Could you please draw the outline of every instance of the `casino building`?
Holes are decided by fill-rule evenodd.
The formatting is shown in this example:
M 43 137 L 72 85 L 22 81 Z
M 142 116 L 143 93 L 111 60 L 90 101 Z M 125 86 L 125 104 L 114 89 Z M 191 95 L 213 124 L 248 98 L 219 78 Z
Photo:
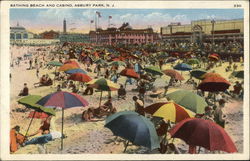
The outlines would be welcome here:
M 163 27 L 161 27 L 161 35 L 164 41 L 177 41 L 184 42 L 182 41 L 191 42 L 212 42 L 213 39 L 215 42 L 226 41 L 243 41 L 244 30 L 244 26 L 243 19 L 235 19 L 233 20 L 218 20 L 214 21 L 208 20 L 203 20 L 191 21 L 191 24 L 183 25 L 179 23 L 171 23 L 170 25 Z
M 30 33 L 28 33 L 24 27 L 20 26 L 18 22 L 17 21 L 17 25 L 13 27 L 10 27 L 10 39 L 11 41 L 22 42 L 22 41 L 27 39 L 30 37 L 28 37 Z
M 158 38 L 152 28 L 140 29 L 134 29 L 128 24 L 130 23 L 123 23 L 121 27 L 117 28 L 107 28 L 106 30 L 98 29 L 95 31 L 91 31 L 89 32 L 90 42 L 98 44 L 112 45 L 119 44 L 142 44 L 151 43 L 155 42 L 155 39 Z

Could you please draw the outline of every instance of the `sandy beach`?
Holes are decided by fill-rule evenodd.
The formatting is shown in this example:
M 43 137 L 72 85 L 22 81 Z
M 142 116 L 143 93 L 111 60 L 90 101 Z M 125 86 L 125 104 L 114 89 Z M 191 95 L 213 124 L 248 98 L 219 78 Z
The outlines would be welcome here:
M 59 154 L 63 153 L 68 154 L 118 154 L 123 152 L 124 148 L 123 142 L 112 142 L 115 137 L 109 129 L 104 127 L 105 122 L 105 118 L 99 120 L 88 122 L 83 122 L 81 116 L 83 111 L 90 107 L 97 107 L 97 102 L 99 102 L 100 92 L 94 92 L 93 96 L 85 95 L 82 97 L 89 102 L 89 107 L 77 107 L 65 110 L 64 115 L 64 134 L 68 137 L 64 139 L 64 148 L 62 152 L 60 149 L 60 139 L 55 140 L 48 143 L 43 146 L 41 145 L 30 145 L 22 147 L 13 154 L 37 154 L 42 153 L 55 154 Z M 21 128 L 21 133 L 25 133 L 30 121 L 28 115 L 31 109 L 29 109 L 25 112 L 18 112 L 17 109 L 26 109 L 23 105 L 18 104 L 17 100 L 21 98 L 18 94 L 23 87 L 23 83 L 27 83 L 29 89 L 29 93 L 33 95 L 39 95 L 43 96 L 56 91 L 56 86 L 58 82 L 51 86 L 48 86 L 35 88 L 33 84 L 39 82 L 39 79 L 36 75 L 36 69 L 28 70 L 29 64 L 28 59 L 20 62 L 20 66 L 14 65 L 11 69 L 11 108 L 10 106 L 11 128 L 18 124 Z M 239 153 L 243 153 L 243 101 L 238 99 L 229 98 L 223 110 L 226 117 L 227 122 L 225 129 L 234 142 Z M 117 91 L 112 91 L 113 106 L 117 108 L 117 111 L 134 110 L 134 104 L 131 98 L 137 94 L 137 93 L 131 90 L 136 88 L 135 84 L 126 86 L 127 96 L 126 100 L 117 100 Z M 230 90 L 232 90 L 233 85 L 237 79 L 229 79 L 231 72 L 225 72 L 225 69 L 228 64 L 228 61 L 221 66 L 213 68 L 210 72 L 215 71 L 231 82 Z M 161 77 L 157 78 L 154 84 L 157 89 L 164 92 L 163 88 L 170 79 L 170 77 L 164 75 Z M 126 153 L 160 153 L 156 151 L 149 152 L 146 148 L 137 146 L 129 146 Z M 176 138 L 175 143 L 182 153 L 187 153 L 188 147 L 185 142 Z M 178 85 L 174 87 L 170 87 L 168 93 L 181 89 L 193 90 L 193 86 L 182 83 L 182 85 Z M 61 131 L 61 110 L 57 108 L 55 119 L 56 130 Z M 34 119 L 30 129 L 29 133 L 35 132 L 40 126 L 41 119 Z M 147 95 L 146 92 L 145 107 L 155 102 L 162 102 L 167 100 L 165 98 L 154 100 Z M 46 69 L 40 69 L 39 77 L 44 74 L 49 74 L 51 78 L 54 78 L 53 71 L 54 73 L 55 67 L 50 70 Z M 118 84 L 124 84 L 126 77 L 121 76 L 118 81 Z M 189 77 L 189 72 L 182 72 L 182 75 L 187 81 Z M 103 103 L 107 100 L 108 92 L 103 92 Z M 162 69 L 172 69 L 171 64 L 165 64 Z M 89 72 L 88 75 L 93 79 L 97 74 L 93 72 Z M 244 70 L 240 63 L 235 63 L 238 65 L 238 70 Z M 82 69 L 86 69 L 85 65 L 81 64 L 80 65 Z M 120 72 L 125 67 L 119 67 Z M 204 149 L 202 148 L 200 153 L 204 153 Z M 90 69 L 94 69 L 93 65 Z

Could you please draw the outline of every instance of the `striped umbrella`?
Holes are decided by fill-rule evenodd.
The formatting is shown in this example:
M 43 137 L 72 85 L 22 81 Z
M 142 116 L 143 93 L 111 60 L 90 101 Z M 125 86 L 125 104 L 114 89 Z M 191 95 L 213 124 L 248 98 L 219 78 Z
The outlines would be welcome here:
M 66 64 L 62 65 L 59 69 L 59 71 L 66 71 L 79 68 L 79 67 L 73 64 Z
M 65 71 L 65 73 L 69 74 L 80 73 L 87 74 L 87 72 L 82 69 L 78 68 L 74 69 L 73 69 Z
M 74 60 L 67 60 L 69 61 L 65 61 L 64 64 L 72 64 L 78 67 L 79 69 L 80 67 L 79 63 Z
M 160 103 L 156 103 L 149 106 L 145 108 L 145 112 L 150 114 L 154 116 L 161 117 L 174 123 L 179 122 L 187 118 L 194 117 L 192 112 L 190 110 L 186 109 L 180 105 L 177 104 L 173 102 L 164 102 Z
M 76 107 L 83 107 L 88 106 L 88 102 L 79 95 L 78 94 L 62 91 L 58 92 L 55 92 L 45 96 L 46 97 L 41 98 L 37 103 L 38 104 L 48 108 L 53 108 L 57 107 L 62 108 L 62 135 L 63 133 L 63 127 L 64 113 L 64 109 Z M 63 136 L 61 139 L 61 151 L 63 148 Z
M 88 82 L 92 80 L 91 77 L 88 76 L 88 75 L 81 73 L 75 73 L 71 75 L 69 75 L 71 76 L 67 78 L 70 80 L 72 80 L 82 82 Z
M 115 83 L 114 83 L 111 81 L 104 78 L 99 78 L 101 79 L 94 79 L 86 84 L 90 86 L 88 87 L 99 89 L 97 90 L 101 90 L 101 94 L 100 99 L 99 106 L 101 105 L 102 95 L 102 91 L 114 91 L 119 89 L 119 85 Z

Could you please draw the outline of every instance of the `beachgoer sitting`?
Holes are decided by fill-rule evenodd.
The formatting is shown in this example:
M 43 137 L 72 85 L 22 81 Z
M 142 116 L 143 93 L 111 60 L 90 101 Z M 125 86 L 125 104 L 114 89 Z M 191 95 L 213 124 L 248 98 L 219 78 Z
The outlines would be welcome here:
M 27 86 L 27 83 L 24 83 L 24 87 L 23 90 L 21 90 L 18 96 L 25 96 L 29 95 L 29 90 Z
M 23 143 L 24 141 L 25 143 L 26 137 L 23 137 L 25 136 L 19 133 L 20 131 L 20 126 L 16 125 L 18 126 L 16 126 L 10 130 L 10 152 L 12 153 L 17 151 L 19 147 L 19 145 L 22 145 Z
M 234 90 L 233 91 L 229 91 L 232 93 L 233 97 L 238 96 L 239 96 L 239 95 L 241 91 L 242 89 L 243 91 L 242 85 L 238 82 L 240 81 L 236 81 L 236 84 L 233 86 Z
M 44 75 L 39 79 L 41 80 L 37 83 L 34 83 L 35 88 L 36 87 L 41 86 L 44 86 L 47 80 L 45 75 Z M 37 86 L 37 85 L 38 85 L 39 86 Z
M 224 120 L 225 115 L 223 115 L 223 113 L 222 109 L 225 105 L 225 100 L 223 99 L 222 98 L 219 102 L 219 106 L 215 109 L 214 114 L 214 121 L 219 125 L 224 128 L 225 124 L 225 118 Z
M 101 108 L 105 110 L 104 112 L 108 114 L 106 115 L 113 114 L 117 111 L 115 107 L 113 107 L 112 100 L 110 96 L 107 101 L 103 104 Z
M 49 77 L 47 77 L 46 80 L 47 80 L 44 85 L 45 86 L 49 86 L 53 84 L 53 82 L 51 78 Z
M 62 90 L 61 89 L 61 85 L 57 85 L 57 92 L 61 92 Z
M 93 110 L 94 109 L 90 108 L 89 109 L 84 111 L 82 114 L 82 120 L 85 121 L 91 121 L 94 115 L 93 114 Z
M 91 85 L 87 85 L 87 87 L 84 92 L 83 95 L 93 95 L 94 90 L 92 90 L 94 89 L 89 86 Z
M 41 124 L 42 124 L 38 130 L 38 131 L 35 132 L 29 135 L 28 136 L 28 137 L 37 135 L 38 134 L 46 134 L 50 133 L 50 123 L 52 116 L 48 116 L 48 117 L 42 120 Z
M 33 138 L 30 140 L 23 143 L 23 147 L 24 146 L 32 144 L 44 144 L 48 143 L 48 142 L 58 138 L 62 138 L 61 137 L 65 138 L 64 134 L 62 137 L 62 134 L 60 132 L 54 131 L 48 134 L 44 134 L 40 136 Z
M 120 97 L 121 98 L 125 100 L 126 96 L 126 91 L 124 87 L 122 86 L 124 85 L 120 85 L 120 88 L 118 90 L 118 101 Z
M 144 104 L 143 101 L 138 98 L 139 97 L 133 96 L 133 100 L 135 103 L 135 112 L 136 112 L 141 115 L 144 116 L 145 116 L 144 108 Z

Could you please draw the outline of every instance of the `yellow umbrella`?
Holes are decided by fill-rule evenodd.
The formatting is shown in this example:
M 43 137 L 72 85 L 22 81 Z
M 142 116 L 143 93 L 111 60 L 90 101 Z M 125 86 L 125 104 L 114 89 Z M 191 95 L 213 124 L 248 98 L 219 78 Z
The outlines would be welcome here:
M 189 110 L 173 102 L 165 102 L 161 103 L 156 103 L 149 106 L 145 108 L 145 112 L 148 113 L 152 114 L 154 116 L 161 117 L 174 123 L 179 122 L 187 118 L 194 117 L 194 113 Z

